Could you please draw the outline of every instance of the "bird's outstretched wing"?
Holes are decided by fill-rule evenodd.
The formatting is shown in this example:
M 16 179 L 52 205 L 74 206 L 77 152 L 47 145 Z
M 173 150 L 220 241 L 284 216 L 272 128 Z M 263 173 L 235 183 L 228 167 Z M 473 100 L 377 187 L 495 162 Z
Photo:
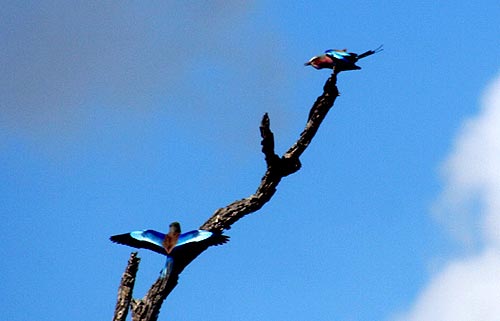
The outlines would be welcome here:
M 190 249 L 198 250 L 199 249 L 205 249 L 210 246 L 223 244 L 228 241 L 229 237 L 221 234 L 218 234 L 203 230 L 193 230 L 179 235 L 179 238 L 176 244 L 172 250 L 171 255 L 174 256 L 174 250 L 183 256 L 183 252 L 189 253 Z M 168 255 L 163 245 L 163 242 L 165 238 L 165 234 L 152 230 L 144 230 L 142 231 L 135 231 L 128 233 L 111 236 L 110 240 L 116 243 L 130 246 L 136 248 L 143 248 L 148 249 L 163 255 Z M 190 244 L 192 246 L 185 247 Z
M 167 255 L 166 251 L 163 247 L 162 243 L 165 237 L 165 234 L 152 230 L 145 230 L 141 231 L 136 231 L 128 233 L 111 236 L 110 240 L 116 243 L 130 246 L 136 248 L 143 248 L 148 249 L 163 255 Z
M 229 236 L 202 230 L 195 230 L 180 235 L 178 242 L 169 255 L 173 258 L 174 263 L 173 268 L 173 273 L 180 274 L 184 268 L 200 254 L 209 247 L 225 244 L 229 241 Z M 186 235 L 185 242 L 183 236 Z
M 193 230 L 180 235 L 175 247 L 179 247 L 189 243 L 203 243 L 208 245 L 208 246 L 224 244 L 228 241 L 229 237 L 221 234 L 216 234 L 212 232 L 204 230 Z

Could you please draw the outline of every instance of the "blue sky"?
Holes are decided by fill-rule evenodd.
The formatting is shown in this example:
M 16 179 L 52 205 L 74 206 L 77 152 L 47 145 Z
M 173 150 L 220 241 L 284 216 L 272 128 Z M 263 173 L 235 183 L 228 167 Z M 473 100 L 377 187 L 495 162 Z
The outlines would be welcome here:
M 500 217 L 499 141 L 500 55 L 497 1 L 342 2 L 318 1 L 313 3 L 224 1 L 181 3 L 172 1 L 126 2 L 3 1 L 0 16 L 0 213 L 2 217 L 0 282 L 5 321 L 111 319 L 119 281 L 131 250 L 108 242 L 108 236 L 146 227 L 165 231 L 171 221 L 181 221 L 184 230 L 197 228 L 218 208 L 254 192 L 265 169 L 258 128 L 263 113 L 269 112 L 279 154 L 286 150 L 301 132 L 309 110 L 329 73 L 302 66 L 312 56 L 330 48 L 345 48 L 358 53 L 384 44 L 385 51 L 360 61 L 361 71 L 341 73 L 338 82 L 341 95 L 302 160 L 303 169 L 282 181 L 274 198 L 262 210 L 238 222 L 229 232 L 231 243 L 207 251 L 182 273 L 179 285 L 165 303 L 159 320 L 454 320 L 496 320 L 500 290 L 492 280 L 500 271 Z M 134 296 L 142 297 L 161 269 L 165 259 L 155 254 L 140 250 L 141 263 Z

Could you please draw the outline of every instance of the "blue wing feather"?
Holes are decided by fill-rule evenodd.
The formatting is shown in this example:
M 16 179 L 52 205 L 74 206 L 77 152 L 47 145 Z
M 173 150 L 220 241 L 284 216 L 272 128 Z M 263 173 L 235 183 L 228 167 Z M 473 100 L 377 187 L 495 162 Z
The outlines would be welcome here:
M 333 58 L 341 60 L 347 60 L 346 58 L 350 57 L 353 55 L 350 53 L 348 53 L 344 51 L 334 50 L 330 49 L 330 50 L 325 51 L 325 53 Z
M 184 245 L 185 244 L 193 242 L 199 242 L 207 239 L 213 235 L 213 233 L 208 231 L 202 230 L 194 230 L 182 234 L 180 235 L 176 245 L 175 246 L 175 247 Z
M 165 238 L 166 234 L 153 230 L 143 230 L 141 231 L 135 231 L 110 237 L 110 240 L 116 243 L 131 246 L 137 248 L 145 248 L 167 256 L 166 251 L 163 246 L 163 242 Z M 194 230 L 179 235 L 179 238 L 174 248 L 177 248 L 190 243 L 202 242 L 214 236 L 214 233 L 203 230 Z M 226 243 L 229 237 L 222 235 L 211 239 L 212 241 L 206 244 L 207 246 L 212 245 L 216 245 Z
M 163 241 L 165 238 L 165 234 L 162 233 L 154 230 L 145 230 L 141 231 L 135 231 L 130 233 L 131 237 L 139 241 L 143 241 L 151 243 L 158 246 L 163 247 Z
M 143 231 L 134 231 L 130 233 L 123 234 L 111 236 L 110 240 L 116 243 L 126 245 L 137 248 L 143 248 L 151 250 L 160 254 L 167 255 L 167 254 L 162 244 L 165 234 L 152 230 L 145 230 Z

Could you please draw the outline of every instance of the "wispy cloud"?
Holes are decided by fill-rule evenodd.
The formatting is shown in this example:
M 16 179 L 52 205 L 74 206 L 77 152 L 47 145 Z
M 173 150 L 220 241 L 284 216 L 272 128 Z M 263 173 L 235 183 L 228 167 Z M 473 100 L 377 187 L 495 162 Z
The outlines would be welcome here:
M 500 77 L 497 77 L 486 90 L 482 98 L 482 109 L 478 115 L 467 120 L 463 125 L 453 145 L 453 149 L 443 166 L 443 174 L 445 183 L 443 191 L 436 204 L 435 209 L 436 215 L 451 229 L 454 234 L 464 240 L 475 242 L 484 242 L 490 246 L 500 246 Z
M 234 66 L 246 57 L 241 50 L 256 44 L 241 40 L 229 26 L 242 21 L 249 10 L 249 5 L 239 1 L 231 2 L 214 1 L 203 3 L 194 3 L 170 1 L 154 1 L 147 6 L 132 2 L 122 2 L 118 5 L 100 1 L 81 1 L 75 2 L 46 1 L 33 3 L 11 2 L 5 4 L 0 13 L 0 30 L 2 42 L 0 49 L 0 126 L 35 136 L 50 130 L 64 131 L 78 126 L 88 105 L 112 108 L 149 110 L 160 105 L 175 112 L 181 108 L 167 104 L 171 96 L 193 92 L 191 80 L 197 69 L 211 63 L 226 61 Z M 185 104 L 182 109 L 189 113 Z M 207 83 L 208 78 L 199 80 Z
M 409 310 L 395 318 L 402 321 L 426 321 L 430 320 L 449 321 L 491 321 L 498 320 L 500 313 L 500 278 L 500 207 L 500 76 L 498 76 L 485 91 L 482 98 L 482 107 L 478 115 L 467 120 L 462 127 L 454 142 L 452 151 L 444 163 L 443 168 L 445 184 L 434 209 L 436 214 L 454 235 L 465 241 L 476 245 L 476 253 L 448 262 L 440 272 L 433 276 Z

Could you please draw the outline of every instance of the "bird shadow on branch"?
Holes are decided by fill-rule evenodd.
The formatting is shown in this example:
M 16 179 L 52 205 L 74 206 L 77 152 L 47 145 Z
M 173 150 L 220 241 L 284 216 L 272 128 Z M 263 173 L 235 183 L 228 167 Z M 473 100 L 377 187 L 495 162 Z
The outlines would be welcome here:
M 270 119 L 267 113 L 264 114 L 260 124 L 261 144 L 267 167 L 264 175 L 256 191 L 250 196 L 232 203 L 215 211 L 212 216 L 199 229 L 221 234 L 225 230 L 229 230 L 233 224 L 245 216 L 259 210 L 270 200 L 275 193 L 277 187 L 283 178 L 300 170 L 301 166 L 300 157 L 307 148 L 311 142 L 328 112 L 332 108 L 336 98 L 339 94 L 336 84 L 337 74 L 333 73 L 325 83 L 322 95 L 318 97 L 311 109 L 304 129 L 297 140 L 281 157 L 276 154 L 275 149 L 274 135 L 270 127 Z M 208 248 L 207 246 L 190 253 L 189 257 L 184 257 L 181 262 L 177 262 L 169 274 L 164 277 L 159 277 L 142 299 L 132 299 L 132 292 L 140 259 L 137 256 L 136 252 L 132 253 L 120 284 L 113 321 L 124 321 L 130 308 L 133 321 L 157 321 L 162 304 L 177 284 L 179 275 L 194 259 Z

